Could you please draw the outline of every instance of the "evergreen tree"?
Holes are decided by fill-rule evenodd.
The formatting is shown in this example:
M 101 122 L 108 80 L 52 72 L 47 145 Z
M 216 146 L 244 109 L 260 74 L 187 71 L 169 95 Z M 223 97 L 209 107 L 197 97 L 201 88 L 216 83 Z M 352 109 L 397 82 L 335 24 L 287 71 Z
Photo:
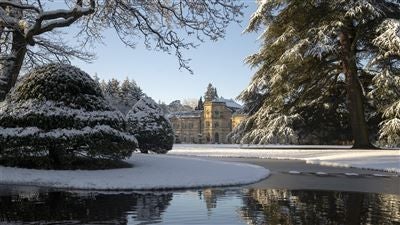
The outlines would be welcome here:
M 140 98 L 144 96 L 144 94 L 140 88 L 136 83 L 134 80 L 129 80 L 127 77 L 122 83 L 120 86 L 120 94 L 119 96 L 120 102 L 117 106 L 117 107 L 123 114 L 127 114 L 127 113 L 136 103 L 136 102 L 140 100 Z
M 125 132 L 125 123 L 124 116 L 119 112 L 113 109 L 104 98 L 99 87 L 89 75 L 79 69 L 69 65 L 59 64 L 51 64 L 37 68 L 22 78 L 22 79 L 7 97 L 5 101 L 0 108 L 0 162 L 13 166 L 31 166 L 35 164 L 40 167 L 55 168 L 70 168 L 70 164 L 85 158 L 92 161 L 108 159 L 117 160 L 129 157 L 137 145 L 135 137 Z M 30 165 L 24 165 L 28 161 Z
M 148 97 L 144 97 L 138 101 L 127 114 L 126 119 L 128 123 L 128 129 L 137 139 L 139 144 L 139 148 L 142 153 L 147 153 L 148 151 L 152 151 L 156 153 L 165 153 L 171 149 L 174 141 L 174 133 L 170 121 L 164 116 L 161 108 L 157 104 L 155 101 Z
M 201 96 L 198 102 L 197 107 L 196 106 L 195 110 L 203 110 L 204 108 L 204 104 L 202 98 Z
M 145 95 L 141 89 L 134 80 L 130 80 L 127 78 L 121 83 L 117 80 L 113 78 L 107 82 L 103 81 L 99 84 L 105 97 L 113 107 L 117 109 L 121 112 L 126 115 L 127 113 L 138 100 Z
M 244 101 L 250 115 L 240 126 L 240 138 L 249 142 L 269 141 L 283 136 L 292 140 L 299 137 L 298 124 L 310 122 L 310 111 L 316 106 L 326 105 L 343 114 L 347 111 L 355 148 L 373 148 L 367 126 L 365 109 L 367 102 L 366 93 L 370 88 L 369 83 L 373 85 L 371 96 L 378 95 L 372 100 L 372 104 L 378 104 L 380 98 L 388 100 L 380 107 L 375 107 L 385 116 L 385 121 L 381 124 L 380 137 L 391 142 L 397 140 L 400 128 L 399 117 L 400 95 L 399 91 L 400 45 L 399 31 L 400 2 L 387 0 L 377 1 L 372 0 L 356 1 L 332 0 L 306 0 L 302 1 L 288 0 L 270 1 L 258 0 L 259 7 L 252 17 L 246 31 L 256 31 L 265 25 L 265 30 L 262 35 L 263 44 L 259 52 L 247 58 L 247 63 L 258 69 L 249 85 L 238 98 Z M 335 99 L 334 90 L 339 90 L 347 96 L 334 105 Z M 345 117 L 337 118 L 338 122 Z
M 114 97 L 119 96 L 120 90 L 120 82 L 116 79 L 112 78 L 112 79 L 108 81 L 106 89 L 106 92 L 109 96 L 110 95 Z
M 205 101 L 212 101 L 217 99 L 218 98 L 217 89 L 214 87 L 213 87 L 211 83 L 209 83 L 206 91 L 204 97 Z

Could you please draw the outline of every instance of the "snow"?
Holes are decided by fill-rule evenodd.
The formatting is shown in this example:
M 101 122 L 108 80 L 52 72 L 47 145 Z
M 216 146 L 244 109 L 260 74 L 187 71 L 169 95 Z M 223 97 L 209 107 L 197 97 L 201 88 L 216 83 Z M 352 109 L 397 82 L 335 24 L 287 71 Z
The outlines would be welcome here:
M 173 189 L 190 188 L 239 185 L 256 182 L 269 176 L 269 170 L 259 166 L 247 164 L 222 162 L 215 160 L 203 159 L 178 156 L 160 155 L 134 154 L 127 162 L 133 164 L 133 168 L 116 169 L 106 170 L 74 170 L 70 171 L 64 170 L 40 170 L 4 167 L 0 167 L 0 184 L 27 185 L 42 186 L 58 188 L 79 189 L 112 190 L 137 190 L 160 189 Z
M 61 128 L 49 130 L 43 130 L 36 127 L 24 127 L 10 128 L 0 127 L 0 137 L 7 138 L 15 136 L 16 137 L 25 137 L 37 135 L 40 138 L 62 138 L 78 136 L 83 136 L 97 133 L 108 134 L 113 134 L 114 136 L 118 136 L 122 138 L 133 142 L 137 142 L 136 138 L 133 136 L 120 131 L 113 128 L 107 125 L 97 125 L 93 127 L 85 127 L 81 129 L 61 129 Z
M 170 122 L 163 114 L 162 110 L 157 104 L 154 100 L 147 96 L 141 98 L 132 108 L 126 115 L 127 121 L 132 123 L 136 126 L 143 129 L 148 131 L 152 131 L 160 129 L 165 129 L 160 121 L 160 120 L 164 121 L 169 124 Z
M 320 176 L 324 176 L 329 175 L 327 173 L 323 172 L 316 172 L 315 174 Z
M 244 107 L 242 106 L 236 102 L 232 99 L 226 99 L 222 97 L 218 98 L 212 101 L 215 102 L 221 102 L 225 103 L 228 108 L 241 109 Z
M 359 174 L 357 173 L 343 173 L 347 176 L 359 176 Z
M 76 118 L 77 120 L 88 121 L 100 121 L 109 118 L 109 119 L 120 120 L 123 118 L 123 115 L 117 111 L 112 110 L 108 111 L 101 111 L 103 110 L 95 111 L 89 111 L 82 109 L 76 109 L 63 105 L 63 103 L 58 103 L 54 101 L 41 101 L 34 99 L 30 99 L 25 101 L 14 104 L 12 110 L 9 110 L 9 107 L 5 101 L 0 104 L 0 113 L 6 113 L 13 117 L 19 119 L 31 115 L 61 116 L 70 117 Z
M 245 146 L 235 145 L 174 145 L 174 148 L 168 154 L 181 155 L 203 156 L 220 157 L 235 157 L 258 158 L 283 159 L 296 160 L 302 160 L 309 164 L 318 164 L 327 166 L 348 167 L 377 170 L 400 173 L 400 150 L 356 150 L 352 149 L 348 146 L 308 146 L 286 145 Z

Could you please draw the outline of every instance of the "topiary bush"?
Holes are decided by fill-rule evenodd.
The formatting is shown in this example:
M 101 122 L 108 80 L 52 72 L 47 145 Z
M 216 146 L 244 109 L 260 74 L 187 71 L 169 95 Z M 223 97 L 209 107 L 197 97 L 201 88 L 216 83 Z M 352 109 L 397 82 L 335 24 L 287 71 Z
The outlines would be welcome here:
M 125 125 L 124 116 L 109 105 L 104 98 L 98 85 L 92 80 L 88 74 L 73 66 L 62 64 L 50 64 L 38 68 L 26 75 L 21 80 L 0 105 L 0 162 L 18 165 L 27 161 L 40 164 L 39 167 L 52 168 L 66 168 L 78 160 L 86 163 L 87 159 L 112 160 L 119 160 L 129 157 L 138 144 L 134 136 L 125 132 Z
M 146 153 L 149 151 L 162 154 L 166 153 L 171 150 L 173 145 L 174 139 L 174 134 L 172 126 L 169 120 L 163 115 L 162 110 L 151 98 L 147 97 L 143 97 L 136 103 L 128 113 L 126 117 L 129 132 L 134 135 L 138 139 L 139 148 L 142 153 Z

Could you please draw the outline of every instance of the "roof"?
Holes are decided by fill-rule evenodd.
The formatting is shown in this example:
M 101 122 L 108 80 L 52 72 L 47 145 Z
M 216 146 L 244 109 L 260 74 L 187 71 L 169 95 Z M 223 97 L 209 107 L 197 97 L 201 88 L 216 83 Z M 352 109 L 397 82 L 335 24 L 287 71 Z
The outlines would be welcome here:
M 212 101 L 213 102 L 221 102 L 225 103 L 228 108 L 237 109 L 242 109 L 243 107 L 243 106 L 239 104 L 235 101 L 232 99 L 226 99 L 222 97 L 218 98 Z

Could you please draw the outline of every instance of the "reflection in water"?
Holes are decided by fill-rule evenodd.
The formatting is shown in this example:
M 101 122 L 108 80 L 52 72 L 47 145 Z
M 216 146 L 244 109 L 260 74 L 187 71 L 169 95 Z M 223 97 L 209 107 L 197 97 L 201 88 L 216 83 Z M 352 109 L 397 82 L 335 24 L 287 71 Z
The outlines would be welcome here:
M 26 222 L 63 222 L 63 224 L 93 223 L 112 224 L 127 224 L 128 219 L 127 214 L 135 220 L 138 221 L 153 222 L 160 221 L 162 212 L 166 209 L 172 199 L 172 193 L 164 194 L 137 193 L 123 194 L 103 194 L 91 193 L 87 194 L 66 192 L 46 192 L 32 193 L 28 194 L 24 193 L 8 196 L 0 196 L 0 221 L 11 222 L 21 221 Z
M 159 223 L 182 224 L 194 223 L 203 224 L 400 224 L 400 196 L 379 194 L 321 191 L 294 191 L 271 189 L 207 189 L 196 191 L 179 192 L 169 193 L 162 192 L 108 193 L 90 193 L 43 190 L 39 189 L 21 190 L 16 187 L 5 187 L 0 185 L 0 224 L 46 224 L 144 224 Z
M 241 215 L 248 224 L 347 224 L 400 224 L 400 196 L 362 193 L 335 192 L 329 191 L 299 191 L 277 190 L 258 190 L 250 189 L 243 199 L 243 206 L 241 210 Z
M 228 194 L 226 194 L 227 191 L 223 189 L 215 189 L 207 188 L 209 189 L 205 189 L 198 192 L 199 194 L 200 199 L 205 201 L 206 205 L 208 211 L 213 211 L 211 210 L 217 207 L 217 199 L 220 198 L 224 197 Z

